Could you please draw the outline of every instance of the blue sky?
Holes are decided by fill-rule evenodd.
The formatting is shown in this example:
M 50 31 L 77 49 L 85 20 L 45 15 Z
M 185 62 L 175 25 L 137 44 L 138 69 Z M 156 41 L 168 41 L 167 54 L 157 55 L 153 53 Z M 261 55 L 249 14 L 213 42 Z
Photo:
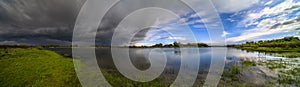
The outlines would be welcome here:
M 226 44 L 237 44 L 242 43 L 248 41 L 253 41 L 275 39 L 280 38 L 288 36 L 293 36 L 300 37 L 300 0 L 242 0 L 212 0 L 217 10 L 222 21 L 224 27 L 224 31 L 221 37 L 226 37 Z M 204 24 L 208 26 L 220 26 L 218 25 L 214 25 L 214 21 L 209 18 L 205 18 L 205 15 L 211 15 L 204 12 L 184 12 L 180 17 L 182 18 L 172 19 L 166 22 L 160 23 L 156 25 L 159 29 L 153 29 L 149 31 L 146 35 L 145 39 L 141 41 L 135 42 L 136 45 L 150 45 L 156 43 L 161 43 L 168 44 L 173 42 L 178 41 L 182 43 L 189 43 L 200 42 L 207 43 L 213 45 L 217 45 L 219 41 L 211 41 L 210 37 Z M 193 36 L 189 33 L 184 33 L 187 31 L 193 31 Z M 197 14 L 202 16 L 204 18 L 198 18 Z M 195 37 L 197 40 L 191 40 L 193 39 L 189 37 Z M 206 23 L 202 22 L 207 19 Z

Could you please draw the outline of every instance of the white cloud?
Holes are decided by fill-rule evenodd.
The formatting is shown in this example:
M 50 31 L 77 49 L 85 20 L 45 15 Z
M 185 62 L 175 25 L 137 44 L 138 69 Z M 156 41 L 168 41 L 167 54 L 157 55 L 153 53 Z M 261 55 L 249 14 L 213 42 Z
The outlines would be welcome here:
M 290 23 L 291 24 L 281 25 L 281 26 L 274 29 L 270 29 L 269 27 L 271 26 L 263 27 L 258 27 L 254 29 L 249 30 L 245 30 L 240 36 L 228 38 L 227 40 L 229 43 L 232 42 L 237 42 L 242 41 L 249 40 L 262 36 L 267 35 L 280 33 L 287 32 L 291 32 L 295 31 L 296 28 L 300 28 L 299 21 L 298 22 Z M 291 19 L 284 22 L 295 20 L 297 18 L 293 18 L 295 19 Z M 261 23 L 263 24 L 262 21 Z
M 278 18 L 271 18 L 269 19 L 265 19 L 260 22 L 255 22 L 257 23 L 257 27 L 262 28 L 268 29 L 269 28 L 275 24 L 279 23 L 278 22 L 276 19 Z
M 208 27 L 216 27 L 221 25 L 221 23 L 220 22 L 216 22 L 218 21 L 213 17 L 207 17 L 203 18 L 199 19 L 201 20 L 196 20 L 192 22 L 195 23 L 202 23 L 206 25 L 204 26 L 196 25 L 193 27 L 197 28 Z
M 211 0 L 213 4 L 215 8 L 214 10 L 217 10 L 218 12 L 225 13 L 237 12 L 243 10 L 247 9 L 254 5 L 255 4 L 256 4 L 260 1 L 258 0 Z M 209 14 L 213 12 L 211 10 L 213 9 L 206 8 L 206 6 L 209 6 L 210 2 L 209 2 L 210 0 L 189 0 L 191 1 L 191 5 L 194 5 L 198 7 L 196 8 L 194 8 L 198 11 L 197 13 L 190 16 L 191 17 L 197 17 L 197 15 L 198 13 L 198 15 L 203 16 L 209 15 Z M 197 9 L 201 9 L 202 10 L 197 10 Z M 206 9 L 210 9 L 208 10 Z
M 267 2 L 263 5 L 269 5 L 273 3 L 273 1 L 272 0 Z
M 256 25 L 256 28 L 255 28 L 248 30 L 243 31 L 240 36 L 228 38 L 227 41 L 230 42 L 237 42 L 249 40 L 266 35 L 276 34 L 278 33 L 287 32 L 291 32 L 296 30 L 294 29 L 300 28 L 299 21 L 296 21 L 300 19 L 298 18 L 289 18 L 285 16 L 293 14 L 289 11 L 285 10 L 292 7 L 292 6 L 299 5 L 300 3 L 293 3 L 293 1 L 291 0 L 286 0 L 286 1 L 279 4 L 273 7 L 266 7 L 262 10 L 260 12 L 254 13 L 249 13 L 244 20 L 243 20 L 237 25 L 241 25 L 247 27 L 252 25 Z M 276 17 L 271 17 L 271 16 L 275 16 Z
M 238 20 L 235 20 L 231 18 L 229 18 L 225 19 L 231 22 L 234 22 Z
M 215 5 L 216 9 L 220 12 L 222 13 L 226 13 L 235 12 L 247 9 L 248 8 L 249 8 L 260 1 L 256 0 L 212 0 Z
M 200 43 L 205 43 L 211 46 L 220 46 L 225 45 L 221 42 L 215 41 L 203 41 Z
M 223 31 L 222 37 L 226 37 L 226 35 L 231 34 L 225 31 Z
M 134 46 L 145 46 L 147 44 L 141 43 L 134 43 Z
M 174 36 L 167 38 L 169 39 L 173 39 L 179 41 L 183 41 L 188 40 L 184 37 Z
M 185 23 L 187 20 L 187 18 L 182 18 L 178 20 L 177 23 L 180 24 Z
M 273 7 L 266 7 L 262 10 L 260 12 L 254 13 L 250 13 L 246 16 L 244 20 L 239 23 L 238 25 L 248 27 L 246 26 L 255 25 L 257 24 L 257 20 L 263 17 L 264 15 L 264 17 L 268 17 L 280 14 L 282 15 L 280 16 L 278 16 L 277 19 L 278 21 L 287 20 L 281 17 L 284 17 L 286 13 L 284 13 L 287 8 L 291 8 L 291 7 L 296 5 L 300 5 L 300 3 L 293 3 L 293 0 L 286 0 L 286 1 L 279 4 Z M 282 13 L 283 13 L 285 14 L 281 14 Z
M 188 37 L 186 41 L 183 42 L 185 42 L 194 41 L 189 38 L 190 37 L 194 34 L 188 33 L 185 32 L 190 29 L 188 27 L 184 27 L 182 26 L 186 26 L 186 24 L 194 25 L 196 23 L 203 23 L 207 26 L 200 25 L 196 25 L 192 27 L 199 28 L 203 28 L 210 29 L 211 31 L 214 29 L 217 31 L 213 33 L 211 33 L 211 36 L 215 36 L 215 38 L 218 38 L 213 40 L 219 40 L 223 39 L 222 34 L 228 34 L 222 32 L 223 29 L 220 17 L 218 12 L 216 12 L 216 9 L 211 6 L 211 4 L 210 0 L 188 0 L 189 4 L 188 5 L 192 7 L 195 11 L 197 13 L 190 15 L 185 15 L 184 14 L 185 18 L 180 18 L 172 20 L 169 21 L 169 23 L 161 24 L 161 29 L 166 30 L 167 30 L 171 33 L 176 34 L 174 35 L 184 36 Z M 214 0 L 213 2 L 219 12 L 234 12 L 246 9 L 250 7 L 258 1 L 256 0 L 249 0 L 241 1 L 235 0 L 231 0 L 229 1 L 235 3 L 233 4 L 228 2 L 224 0 Z M 146 38 L 151 36 L 150 32 L 151 33 L 161 33 L 158 31 L 149 31 L 145 40 L 149 40 Z M 200 16 L 201 19 L 192 21 L 188 20 L 188 19 L 198 17 L 196 16 Z M 241 2 L 245 4 L 240 5 L 242 4 L 237 5 L 236 2 Z M 226 4 L 228 5 L 223 5 Z M 165 27 L 168 26 L 170 27 Z M 216 32 L 219 31 L 221 32 Z
M 194 14 L 193 14 L 189 17 L 194 18 L 195 18 L 199 16 L 201 17 L 209 15 L 206 13 L 208 12 L 203 11 L 199 11 L 201 12 L 198 12 Z
M 192 27 L 196 28 L 201 29 L 203 28 L 207 28 L 203 25 L 195 25 Z

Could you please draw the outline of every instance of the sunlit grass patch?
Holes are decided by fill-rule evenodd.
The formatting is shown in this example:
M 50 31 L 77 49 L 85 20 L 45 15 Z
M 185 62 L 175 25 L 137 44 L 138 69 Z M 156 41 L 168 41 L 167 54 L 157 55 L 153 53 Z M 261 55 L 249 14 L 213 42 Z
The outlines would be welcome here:
M 73 86 L 80 86 L 80 84 L 76 76 L 76 74 L 74 70 L 73 62 L 71 58 L 66 58 L 54 52 L 46 50 L 43 50 L 40 48 L 18 49 L 17 48 L 13 49 L 0 49 L 0 85 L 5 87 L 12 86 L 59 86 Z

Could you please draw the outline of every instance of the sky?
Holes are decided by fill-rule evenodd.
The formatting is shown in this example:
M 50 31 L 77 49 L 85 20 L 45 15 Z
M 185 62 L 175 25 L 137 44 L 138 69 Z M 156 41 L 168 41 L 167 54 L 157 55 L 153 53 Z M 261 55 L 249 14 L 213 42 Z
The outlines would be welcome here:
M 135 34 L 130 44 L 137 45 L 152 45 L 158 43 L 169 44 L 175 41 L 183 43 L 206 43 L 212 45 L 217 45 L 221 42 L 211 40 L 212 35 L 208 33 L 207 27 L 214 26 L 223 27 L 224 31 L 219 35 L 216 36 L 226 38 L 226 44 L 237 44 L 249 41 L 267 40 L 280 38 L 288 36 L 293 36 L 300 37 L 300 0 L 211 0 L 215 7 L 223 26 L 215 22 L 216 20 L 210 17 L 211 13 L 204 11 L 196 11 L 190 10 L 185 6 L 179 3 L 174 2 L 171 0 L 167 0 L 160 3 L 163 4 L 173 12 L 179 16 L 179 18 L 175 18 L 157 19 L 154 25 Z M 71 45 L 73 30 L 78 13 L 85 0 L 0 0 L 0 44 L 24 44 L 31 45 L 48 44 Z M 98 45 L 110 45 L 112 36 L 113 36 L 115 29 L 122 20 L 130 14 L 139 8 L 145 6 L 143 0 L 122 0 L 104 16 L 97 32 L 96 43 Z M 154 17 L 149 17 L 149 15 L 142 17 L 143 21 L 151 20 Z M 200 5 L 207 4 L 200 1 L 194 0 L 196 5 L 202 6 Z M 131 29 L 127 29 L 128 33 Z

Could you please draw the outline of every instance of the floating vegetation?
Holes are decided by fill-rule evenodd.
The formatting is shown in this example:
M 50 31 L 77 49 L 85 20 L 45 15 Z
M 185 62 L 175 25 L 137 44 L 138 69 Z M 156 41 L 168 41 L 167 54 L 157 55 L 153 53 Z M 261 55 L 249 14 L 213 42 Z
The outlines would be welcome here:
M 256 66 L 256 62 L 252 61 L 242 61 L 242 64 L 245 66 Z
M 261 65 L 267 67 L 271 70 L 275 72 L 276 72 L 278 77 L 274 79 L 278 80 L 277 81 L 277 85 L 282 86 L 300 86 L 300 72 L 299 74 L 300 70 L 299 63 L 299 58 L 294 58 L 296 59 L 280 59 L 272 60 L 260 61 Z
M 227 69 L 225 69 L 222 76 L 227 80 L 230 81 L 238 81 L 239 79 L 239 75 L 241 72 L 241 68 L 242 67 L 233 65 L 231 66 Z

